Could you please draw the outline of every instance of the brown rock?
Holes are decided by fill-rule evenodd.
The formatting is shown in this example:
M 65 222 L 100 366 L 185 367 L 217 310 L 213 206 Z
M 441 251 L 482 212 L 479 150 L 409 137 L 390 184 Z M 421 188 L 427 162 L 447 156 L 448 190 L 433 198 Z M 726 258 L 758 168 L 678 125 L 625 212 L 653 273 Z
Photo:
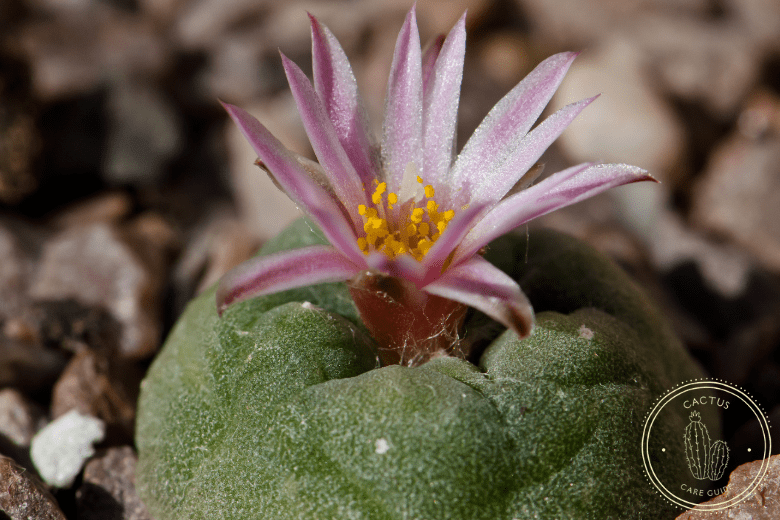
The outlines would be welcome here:
M 64 210 L 53 219 L 53 224 L 60 229 L 78 226 L 87 226 L 98 223 L 118 223 L 126 218 L 132 210 L 133 202 L 126 192 L 109 192 L 76 204 Z
M 44 412 L 25 398 L 21 393 L 13 389 L 7 388 L 0 391 L 0 436 L 4 436 L 19 447 L 28 447 L 35 433 L 46 424 Z
M 765 477 L 748 498 L 733 505 L 719 510 L 701 512 L 694 509 L 679 515 L 676 520 L 705 520 L 732 519 L 775 520 L 780 517 L 780 503 L 777 498 L 780 494 L 780 455 L 774 455 L 768 459 L 768 467 Z M 725 492 L 709 501 L 705 502 L 708 506 L 716 506 L 734 498 L 750 486 L 760 470 L 763 462 L 761 460 L 741 465 L 732 472 Z
M 584 9 L 581 0 L 515 0 L 522 10 L 529 18 L 534 29 L 542 39 L 548 39 L 558 47 L 565 47 L 588 45 L 619 28 L 629 28 L 628 33 L 637 25 L 644 23 L 645 14 L 668 11 L 679 17 L 707 17 L 712 4 L 707 0 L 647 0 L 632 2 L 617 2 L 610 0 L 592 0 Z
M 266 0 L 235 0 L 227 3 L 221 0 L 203 0 L 195 2 L 188 2 L 177 19 L 174 31 L 180 44 L 187 48 L 200 48 L 209 47 L 215 43 L 228 29 L 232 25 L 243 19 L 256 19 L 262 16 L 262 11 L 268 9 L 270 1 Z
M 93 91 L 106 81 L 108 70 L 113 75 L 126 76 L 130 75 L 153 76 L 160 74 L 168 63 L 170 50 L 165 40 L 154 25 L 153 20 L 131 16 L 107 3 L 91 1 L 75 9 L 57 9 L 53 16 L 37 18 L 20 28 L 9 41 L 31 64 L 33 89 L 41 98 L 52 99 Z
M 757 140 L 770 135 L 780 135 L 780 98 L 769 90 L 760 89 L 752 94 L 745 104 L 738 118 L 738 130 L 746 139 Z
M 0 201 L 13 204 L 18 202 L 34 190 L 38 184 L 38 180 L 33 168 L 33 162 L 38 154 L 41 139 L 35 123 L 35 113 L 20 102 L 9 98 L 3 88 L 4 78 L 0 75 Z M 4 65 L 0 61 L 0 69 Z
M 743 294 L 747 288 L 751 271 L 755 267 L 753 259 L 741 248 L 731 244 L 711 240 L 699 230 L 689 227 L 677 214 L 670 211 L 663 211 L 655 221 L 653 232 L 646 237 L 655 267 L 662 271 L 666 272 L 686 262 L 695 262 L 708 288 L 727 298 L 736 298 Z
M 203 81 L 211 96 L 244 106 L 271 92 L 287 90 L 287 84 L 278 54 L 270 50 L 264 24 L 239 33 L 230 33 L 219 39 L 211 51 L 208 67 L 204 74 Z
M 167 163 L 180 149 L 182 142 L 181 130 L 177 115 L 170 103 L 156 90 L 143 82 L 120 78 L 113 83 L 109 93 L 107 103 L 109 126 L 103 168 L 106 179 L 115 185 L 133 184 L 142 185 L 150 185 L 159 180 Z
M 775 0 L 741 0 L 728 5 L 729 9 L 733 14 L 735 24 L 742 28 L 755 43 L 757 47 L 777 50 L 780 43 L 780 8 Z
M 40 341 L 15 338 L 10 338 L 5 334 L 0 334 L 0 387 L 9 386 L 25 390 L 36 390 L 52 384 L 65 365 L 66 359 L 64 353 L 45 347 Z M 17 326 L 24 329 L 23 335 L 35 329 L 21 324 Z M 16 327 L 8 327 L 10 322 L 6 322 L 6 329 Z
M 729 238 L 749 251 L 768 268 L 776 271 L 780 270 L 780 168 L 780 137 L 772 136 L 758 140 L 750 140 L 735 134 L 715 151 L 705 172 L 692 193 L 692 209 L 691 216 L 694 223 L 708 230 Z
M 57 234 L 44 245 L 39 265 L 31 284 L 30 297 L 40 300 L 62 300 L 71 298 L 84 305 L 101 307 L 109 311 L 123 327 L 119 350 L 122 357 L 139 358 L 147 356 L 157 348 L 160 334 L 159 307 L 160 278 L 163 273 L 153 272 L 143 261 L 140 255 L 121 239 L 116 229 L 103 223 L 89 226 L 66 230 Z
M 100 306 L 86 306 L 73 299 L 65 299 L 39 302 L 34 305 L 32 316 L 34 320 L 36 340 L 48 347 L 72 353 L 76 353 L 89 348 L 111 355 L 117 354 L 120 338 L 121 326 L 109 312 Z
M 633 34 L 642 50 L 647 69 L 669 91 L 680 98 L 702 103 L 716 114 L 732 115 L 758 78 L 762 61 L 762 54 L 753 42 L 751 33 L 729 20 L 718 24 L 708 23 L 705 18 L 680 17 L 671 12 L 660 16 L 645 15 L 640 23 L 636 24 Z
M 109 426 L 118 427 L 124 435 L 131 436 L 135 417 L 135 407 L 141 377 L 137 369 L 125 363 L 110 359 L 104 354 L 84 348 L 72 358 L 54 387 L 52 397 L 51 413 L 53 418 L 59 417 L 74 409 L 83 415 L 90 415 L 102 420 Z
M 38 520 L 66 520 L 56 501 L 40 481 L 33 477 L 29 471 L 19 466 L 10 458 L 0 456 L 0 480 L 3 484 L 0 488 L 0 511 L 5 513 L 13 520 L 33 519 Z
M 92 459 L 85 467 L 83 484 L 77 492 L 78 514 L 78 520 L 151 520 L 149 513 L 137 494 L 135 486 L 135 475 L 137 458 L 130 446 L 125 446 L 117 448 L 110 448 L 103 454 Z

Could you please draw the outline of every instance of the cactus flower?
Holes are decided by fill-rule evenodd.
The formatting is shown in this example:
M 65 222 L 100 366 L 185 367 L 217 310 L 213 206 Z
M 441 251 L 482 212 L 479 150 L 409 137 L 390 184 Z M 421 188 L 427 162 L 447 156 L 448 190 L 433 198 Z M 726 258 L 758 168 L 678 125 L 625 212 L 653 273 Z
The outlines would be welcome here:
M 438 39 L 422 53 L 414 7 L 408 13 L 397 40 L 388 83 L 381 146 L 372 138 L 350 63 L 334 35 L 311 15 L 313 84 L 293 61 L 281 56 L 289 84 L 318 164 L 287 150 L 259 121 L 237 106 L 223 105 L 259 156 L 258 163 L 320 229 L 331 245 L 306 247 L 248 261 L 227 274 L 220 282 L 216 299 L 220 314 L 233 303 L 260 295 L 323 282 L 348 281 L 359 315 L 378 343 L 383 363 L 417 364 L 440 350 L 452 350 L 467 306 L 477 308 L 524 338 L 533 330 L 533 308 L 515 281 L 481 257 L 480 250 L 490 241 L 532 219 L 623 184 L 652 179 L 646 171 L 631 165 L 586 163 L 567 168 L 533 184 L 542 168 L 534 167 L 544 151 L 595 97 L 566 105 L 533 128 L 577 54 L 559 53 L 543 61 L 490 111 L 459 154 L 455 154 L 456 123 L 465 51 L 465 13 L 446 37 Z

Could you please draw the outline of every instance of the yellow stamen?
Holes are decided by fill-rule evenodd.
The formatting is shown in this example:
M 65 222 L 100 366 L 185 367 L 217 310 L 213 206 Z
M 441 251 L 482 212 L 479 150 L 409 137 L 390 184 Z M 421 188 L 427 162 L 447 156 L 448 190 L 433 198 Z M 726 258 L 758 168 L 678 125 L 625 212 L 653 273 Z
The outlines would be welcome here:
M 380 203 L 382 194 L 386 191 L 387 184 L 384 182 L 378 184 L 376 189 L 372 196 L 372 201 L 375 205 Z
M 417 182 L 424 185 L 424 199 L 416 198 L 406 198 L 401 207 L 403 215 L 386 211 L 400 202 L 398 194 L 387 191 L 387 183 L 374 181 L 376 187 L 371 197 L 374 208 L 362 204 L 358 206 L 358 212 L 364 219 L 363 229 L 365 236 L 357 238 L 357 245 L 362 252 L 367 255 L 373 250 L 383 252 L 390 259 L 403 254 L 409 254 L 418 261 L 422 260 L 447 227 L 449 222 L 454 218 L 455 210 L 439 211 L 439 205 L 433 198 L 436 192 L 432 185 L 425 185 L 421 176 L 416 175 Z M 410 163 L 410 174 L 416 171 L 414 164 Z M 386 202 L 382 201 L 386 193 Z

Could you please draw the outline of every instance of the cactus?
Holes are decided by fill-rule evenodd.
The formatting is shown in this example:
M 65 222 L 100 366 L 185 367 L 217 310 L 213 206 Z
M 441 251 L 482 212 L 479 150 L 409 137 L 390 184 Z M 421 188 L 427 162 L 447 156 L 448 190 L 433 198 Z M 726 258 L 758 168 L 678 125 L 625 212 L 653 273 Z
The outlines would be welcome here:
M 709 433 L 707 427 L 701 421 L 699 412 L 693 411 L 690 416 L 690 422 L 686 428 L 684 437 L 686 448 L 686 455 L 689 468 L 694 478 L 701 480 L 707 479 L 716 481 L 723 477 L 729 458 L 729 448 L 723 440 L 710 441 Z
M 728 464 L 729 458 L 729 449 L 725 442 L 717 439 L 711 446 L 710 451 L 709 477 L 711 481 L 716 481 L 722 478 Z
M 694 478 L 701 480 L 708 478 L 708 474 L 711 444 L 709 434 L 706 425 L 700 422 L 701 417 L 699 413 L 695 411 L 690 414 L 690 422 L 686 428 L 684 437 L 686 448 L 686 454 L 689 468 Z

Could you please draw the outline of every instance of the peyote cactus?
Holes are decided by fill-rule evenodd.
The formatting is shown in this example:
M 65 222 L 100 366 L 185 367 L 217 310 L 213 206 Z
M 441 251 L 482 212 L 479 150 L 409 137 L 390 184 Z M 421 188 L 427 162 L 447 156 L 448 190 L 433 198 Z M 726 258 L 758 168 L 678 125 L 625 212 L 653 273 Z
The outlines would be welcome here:
M 686 428 L 684 436 L 686 455 L 689 468 L 693 477 L 699 480 L 707 479 L 716 481 L 723 477 L 729 458 L 729 449 L 725 442 L 721 440 L 711 442 L 707 426 L 701 422 L 701 417 L 698 411 L 692 411 L 690 417 L 690 422 Z
M 157 520 L 221 518 L 229 519 L 330 520 L 349 518 L 400 520 L 405 518 L 483 520 L 586 518 L 668 518 L 675 511 L 644 478 L 640 448 L 643 415 L 667 388 L 702 375 L 649 302 L 621 270 L 587 246 L 559 234 L 537 230 L 526 236 L 507 236 L 492 243 L 484 258 L 522 284 L 538 312 L 535 333 L 523 341 L 510 331 L 500 332 L 481 315 L 467 317 L 466 329 L 486 346 L 474 361 L 442 356 L 414 368 L 396 366 L 376 367 L 376 352 L 360 321 L 345 284 L 323 284 L 249 300 L 217 317 L 212 290 L 191 302 L 149 372 L 142 389 L 138 420 L 138 488 Z M 686 427 L 686 416 L 675 411 L 655 425 L 658 436 L 669 440 L 666 453 L 653 452 L 652 456 L 669 461 L 658 467 L 664 481 L 681 481 L 688 472 L 679 435 Z M 302 220 L 264 247 L 263 254 L 322 243 Z

